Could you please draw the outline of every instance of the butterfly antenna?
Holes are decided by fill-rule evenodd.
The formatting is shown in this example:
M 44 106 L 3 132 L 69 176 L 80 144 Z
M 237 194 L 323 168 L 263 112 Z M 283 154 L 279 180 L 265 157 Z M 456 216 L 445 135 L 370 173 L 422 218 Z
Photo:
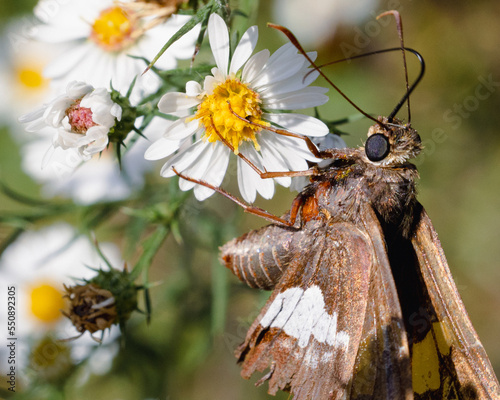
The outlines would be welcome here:
M 398 33 L 400 41 L 400 47 L 402 52 L 405 75 L 406 92 L 406 96 L 408 115 L 408 123 L 412 122 L 411 121 L 411 113 L 409 93 L 409 84 L 407 64 L 406 58 L 406 54 L 404 44 L 404 40 L 402 19 L 399 12 L 396 10 L 392 10 L 382 13 L 376 17 L 377 20 L 383 17 L 388 15 L 392 15 L 395 19 L 397 26 Z M 401 107 L 399 103 L 397 108 L 390 114 L 388 118 L 389 122 L 392 120 Z
M 414 54 L 418 59 L 421 67 L 420 72 L 418 76 L 413 83 L 407 90 L 406 94 L 402 98 L 388 117 L 388 120 L 391 121 L 395 116 L 405 102 L 408 102 L 408 120 L 409 124 L 411 121 L 410 119 L 411 117 L 409 105 L 409 99 L 410 95 L 421 80 L 424 75 L 425 71 L 425 62 L 421 54 L 415 50 L 410 48 L 405 48 L 405 50 L 410 52 Z
M 377 119 L 367 113 L 360 108 L 341 91 L 321 70 L 315 63 L 308 55 L 298 41 L 291 31 L 284 27 L 276 24 L 268 23 L 268 26 L 272 28 L 280 31 L 285 34 L 290 41 L 297 49 L 308 61 L 314 69 L 318 71 L 321 76 L 346 100 L 358 111 L 366 117 L 374 121 L 378 124 L 382 123 Z

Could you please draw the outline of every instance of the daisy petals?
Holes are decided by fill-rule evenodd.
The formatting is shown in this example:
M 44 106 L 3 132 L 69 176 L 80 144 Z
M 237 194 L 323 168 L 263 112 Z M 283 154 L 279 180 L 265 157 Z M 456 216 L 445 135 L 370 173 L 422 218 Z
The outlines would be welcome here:
M 176 175 L 172 168 L 175 167 L 178 172 L 182 172 L 187 168 L 194 162 L 195 162 L 205 148 L 205 146 L 208 144 L 199 139 L 197 142 L 188 147 L 183 151 L 181 151 L 174 156 L 165 163 L 160 171 L 160 175 L 166 178 L 171 177 Z
M 210 15 L 208 26 L 208 33 L 210 45 L 214 56 L 217 67 L 221 70 L 223 74 L 227 74 L 228 70 L 229 52 L 229 35 L 227 27 L 223 19 L 216 13 Z
M 329 131 L 327 126 L 320 120 L 311 116 L 301 114 L 289 113 L 268 113 L 263 115 L 264 119 L 280 126 L 289 131 L 303 135 L 314 137 L 326 135 Z
M 158 109 L 163 113 L 174 113 L 179 111 L 188 109 L 197 105 L 201 102 L 198 98 L 189 96 L 185 93 L 175 92 L 169 92 L 162 96 L 158 104 Z
M 309 108 L 319 106 L 325 104 L 329 98 L 324 94 L 328 89 L 320 87 L 309 87 L 298 91 L 276 96 L 272 98 L 265 99 L 264 107 L 267 108 L 272 109 L 291 110 Z
M 271 134 L 267 132 L 262 132 L 261 137 L 261 152 L 263 159 L 263 163 L 267 171 L 278 172 L 289 171 L 283 156 L 278 152 L 276 150 L 272 144 L 272 141 L 266 140 L 266 133 Z M 291 183 L 291 177 L 280 177 L 274 179 L 277 183 L 285 187 L 289 187 Z
M 201 94 L 202 90 L 202 88 L 200 84 L 198 82 L 194 81 L 188 81 L 186 84 L 186 95 L 191 97 L 195 97 Z
M 202 177 L 203 180 L 215 186 L 220 186 L 222 182 L 226 172 L 229 161 L 230 151 L 227 147 L 221 143 L 217 142 L 214 147 L 214 150 L 210 164 L 210 166 Z M 194 189 L 195 196 L 200 202 L 211 196 L 214 192 L 213 190 L 201 185 L 197 185 Z
M 242 80 L 245 82 L 251 83 L 259 74 L 268 60 L 270 56 L 269 50 L 265 49 L 253 55 L 248 61 L 243 68 L 242 75 Z
M 188 167 L 182 170 L 182 173 L 187 176 L 194 179 L 200 180 L 209 167 L 211 161 L 213 156 L 214 150 L 212 145 L 203 146 L 202 151 L 194 162 Z M 182 191 L 186 191 L 191 189 L 197 184 L 195 183 L 181 178 L 179 181 L 179 187 Z
M 199 126 L 199 122 L 196 118 L 186 123 L 186 119 L 179 119 L 169 126 L 163 135 L 164 138 L 170 140 L 182 140 L 195 133 Z
M 257 191 L 264 199 L 270 199 L 274 194 L 274 181 L 271 179 L 261 179 L 260 177 L 246 162 L 239 158 L 238 161 L 238 184 L 243 197 L 246 201 L 251 202 L 255 201 L 256 193 Z M 261 170 L 263 170 L 263 165 L 261 156 L 257 152 L 252 144 L 245 142 L 240 147 L 240 152 L 244 155 L 256 166 Z
M 158 160 L 166 157 L 172 154 L 179 149 L 180 141 L 174 141 L 166 139 L 162 137 L 150 145 L 143 156 L 147 160 Z
M 236 73 L 250 57 L 256 45 L 258 37 L 258 30 L 257 26 L 252 26 L 244 33 L 233 54 L 229 71 L 229 74 L 233 73 L 236 74 Z

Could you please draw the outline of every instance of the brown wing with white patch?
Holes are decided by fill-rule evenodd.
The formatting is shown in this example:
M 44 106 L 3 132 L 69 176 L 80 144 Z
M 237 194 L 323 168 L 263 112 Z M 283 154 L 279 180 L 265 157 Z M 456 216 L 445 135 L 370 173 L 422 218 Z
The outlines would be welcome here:
M 432 330 L 433 338 L 429 337 L 436 345 L 436 351 L 440 357 L 451 361 L 451 367 L 454 371 L 452 378 L 459 381 L 447 383 L 441 376 L 441 386 L 447 384 L 449 392 L 453 391 L 455 398 L 480 399 L 500 399 L 500 387 L 490 362 L 469 318 L 454 282 L 436 232 L 425 210 L 422 208 L 419 221 L 411 240 L 414 249 L 417 256 L 421 274 L 427 290 L 438 321 L 433 323 Z M 423 393 L 421 398 L 432 398 Z M 416 343 L 413 347 L 415 355 Z M 442 386 L 438 390 L 444 391 Z M 415 390 L 416 397 L 419 391 Z M 425 345 L 423 340 L 420 345 Z M 440 362 L 440 368 L 444 367 Z
M 269 372 L 261 381 L 269 380 L 269 393 L 273 394 L 280 390 L 289 390 L 296 400 L 350 398 L 351 387 L 359 392 L 362 376 L 368 369 L 360 369 L 356 380 L 351 379 L 356 366 L 361 362 L 357 356 L 361 339 L 372 340 L 378 361 L 371 365 L 377 370 L 377 363 L 385 358 L 393 360 L 393 351 L 400 353 L 402 347 L 407 357 L 408 349 L 401 337 L 405 337 L 404 329 L 397 333 L 397 350 L 392 343 L 387 348 L 381 348 L 393 340 L 393 323 L 390 318 L 384 319 L 385 307 L 389 308 L 396 302 L 394 288 L 380 285 L 374 289 L 373 283 L 380 284 L 386 274 L 391 274 L 386 259 L 378 265 L 383 257 L 383 239 L 378 250 L 374 250 L 374 244 L 364 231 L 350 223 L 316 224 L 313 229 L 306 224 L 302 230 L 307 233 L 302 244 L 297 242 L 298 256 L 291 261 L 285 274 L 249 331 L 245 342 L 238 350 L 239 359 L 243 364 L 242 376 L 249 378 L 254 372 L 270 368 Z M 399 377 L 373 374 L 362 377 L 371 380 L 368 384 L 372 389 L 382 392 L 374 383 L 382 384 L 386 391 L 397 397 L 385 396 L 376 398 L 406 398 L 400 394 L 409 392 L 407 386 L 402 391 Z M 400 325 L 401 312 L 394 317 Z M 387 388 L 393 384 L 397 386 L 393 391 Z M 408 371 L 406 371 L 405 385 L 407 385 Z

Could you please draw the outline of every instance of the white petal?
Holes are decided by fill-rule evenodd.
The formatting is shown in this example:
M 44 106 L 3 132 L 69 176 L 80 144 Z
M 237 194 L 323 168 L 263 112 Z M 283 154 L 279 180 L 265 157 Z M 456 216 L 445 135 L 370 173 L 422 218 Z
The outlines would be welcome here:
M 213 143 L 208 145 L 204 146 L 202 151 L 199 155 L 196 161 L 182 171 L 184 175 L 193 179 L 200 180 L 205 173 L 209 167 L 213 155 L 214 149 Z M 197 184 L 180 178 L 179 187 L 182 191 L 186 191 L 191 189 Z
M 291 170 L 304 170 L 308 168 L 306 161 L 307 160 L 314 162 L 318 162 L 322 160 L 317 158 L 311 153 L 304 141 L 300 139 L 282 136 L 280 135 L 274 135 L 272 138 L 274 147 L 282 154 L 285 156 L 285 160 Z
M 195 97 L 201 94 L 202 90 L 202 88 L 200 84 L 198 82 L 194 81 L 188 81 L 186 84 L 186 95 L 191 97 Z
M 163 113 L 174 113 L 182 110 L 186 110 L 199 104 L 200 102 L 199 98 L 189 96 L 185 93 L 175 92 L 169 92 L 162 96 L 158 104 L 158 109 Z
M 160 175 L 166 178 L 170 177 L 175 176 L 175 174 L 171 167 L 175 167 L 178 172 L 181 172 L 191 165 L 193 163 L 197 161 L 197 159 L 203 151 L 207 145 L 211 145 L 210 143 L 199 140 L 190 146 L 185 150 L 180 152 L 167 161 L 163 166 L 160 172 Z
M 267 171 L 271 172 L 290 171 L 282 154 L 279 153 L 272 144 L 267 139 L 267 135 L 271 134 L 270 132 L 266 132 L 262 131 L 259 142 L 261 146 L 261 152 L 263 159 L 263 163 Z M 281 177 L 279 178 L 274 178 L 276 182 L 285 187 L 289 187 L 291 182 L 291 177 Z
M 272 179 L 261 179 L 260 177 L 246 162 L 239 158 L 238 161 L 238 184 L 243 197 L 246 201 L 253 202 L 256 196 L 256 192 L 259 192 L 263 198 L 270 199 L 274 194 L 274 183 Z M 252 144 L 245 142 L 240 147 L 240 152 L 244 155 L 258 168 L 262 171 L 264 169 L 261 157 L 257 152 Z
M 303 68 L 304 62 L 302 55 L 295 54 L 279 63 L 274 63 L 270 65 L 266 65 L 260 75 L 251 83 L 254 88 L 260 88 L 270 84 L 283 81 L 293 76 Z
M 210 15 L 208 26 L 208 32 L 209 40 L 213 55 L 217 66 L 221 71 L 222 73 L 226 75 L 228 71 L 229 53 L 229 36 L 228 29 L 223 19 L 216 13 Z
M 180 148 L 181 141 L 173 141 L 166 139 L 162 137 L 157 140 L 149 146 L 144 155 L 144 158 L 148 160 L 158 160 L 166 157 L 172 154 Z
M 338 135 L 336 134 L 330 133 L 323 137 L 314 138 L 313 141 L 319 148 L 320 150 L 329 149 L 339 149 L 346 148 L 347 146 L 343 139 Z
M 247 83 L 251 83 L 261 72 L 264 66 L 269 59 L 270 53 L 268 49 L 264 49 L 251 57 L 245 65 L 242 72 L 242 81 Z
M 232 73 L 236 74 L 236 73 L 250 57 L 256 45 L 258 37 L 258 30 L 257 26 L 252 26 L 245 32 L 235 50 L 233 54 L 229 71 L 230 75 Z
M 75 100 L 80 98 L 86 95 L 92 93 L 93 89 L 95 88 L 91 85 L 84 82 L 78 81 L 73 81 L 67 84 L 66 93 L 68 97 Z
M 170 140 L 182 140 L 193 134 L 198 130 L 199 126 L 199 120 L 194 119 L 186 123 L 186 118 L 182 119 L 179 119 L 169 126 L 163 135 L 164 138 Z
M 36 132 L 46 127 L 47 125 L 43 117 L 47 108 L 47 105 L 44 105 L 27 114 L 21 116 L 18 120 L 21 123 L 25 124 L 25 130 L 29 132 Z
M 325 104 L 329 98 L 324 94 L 328 89 L 321 87 L 308 87 L 298 91 L 279 95 L 273 98 L 263 99 L 263 107 L 266 108 L 273 109 L 290 110 L 307 108 L 319 106 Z
M 283 127 L 286 130 L 303 135 L 311 136 L 313 137 L 326 135 L 329 131 L 327 126 L 320 120 L 311 116 L 301 114 L 289 113 L 267 113 L 262 115 L 264 119 Z
M 295 74 L 291 76 L 284 80 L 274 81 L 268 84 L 259 87 L 258 90 L 262 100 L 274 97 L 283 94 L 300 90 L 308 86 L 316 79 L 320 72 L 312 71 L 306 78 L 306 74 L 310 71 L 307 69 L 302 68 Z
M 220 142 L 216 142 L 212 159 L 210 163 L 210 167 L 203 176 L 201 179 L 215 186 L 220 186 L 222 182 L 226 172 L 229 161 L 229 157 L 231 152 L 227 147 Z M 211 196 L 214 192 L 213 190 L 201 185 L 197 185 L 194 189 L 195 196 L 200 202 Z
M 253 182 L 253 175 L 257 174 L 249 167 L 245 161 L 238 157 L 237 162 L 237 173 L 238 185 L 241 195 L 246 202 L 251 203 L 255 201 L 257 192 L 255 185 L 251 182 Z

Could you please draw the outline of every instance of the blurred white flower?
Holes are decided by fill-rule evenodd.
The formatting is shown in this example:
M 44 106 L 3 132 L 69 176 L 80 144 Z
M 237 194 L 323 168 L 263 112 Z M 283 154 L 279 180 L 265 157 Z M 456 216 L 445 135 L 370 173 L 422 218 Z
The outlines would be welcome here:
M 25 367 L 28 359 L 40 355 L 30 353 L 35 350 L 30 346 L 48 336 L 58 339 L 66 339 L 78 336 L 79 332 L 73 326 L 69 320 L 62 315 L 61 310 L 65 310 L 66 302 L 63 296 L 64 284 L 70 285 L 74 283 L 74 278 L 91 278 L 96 274 L 87 266 L 108 268 L 100 257 L 89 239 L 78 234 L 74 228 L 66 224 L 60 223 L 35 231 L 27 231 L 20 235 L 13 243 L 9 245 L 0 258 L 0 292 L 5 299 L 7 287 L 14 287 L 16 295 L 16 336 L 19 349 L 17 362 Z M 88 356 L 96 344 L 89 336 L 85 339 L 69 342 L 73 358 L 78 361 Z M 119 250 L 113 243 L 101 243 L 100 248 L 112 265 L 119 266 L 123 265 Z M 7 308 L 3 306 L 0 310 L 0 320 L 6 321 Z M 3 335 L 0 339 L 0 349 L 5 350 L 7 337 Z M 116 337 L 119 329 L 114 329 L 109 336 Z M 36 362 L 41 361 L 35 357 Z
M 92 85 L 75 81 L 68 84 L 65 95 L 61 95 L 49 103 L 28 114 L 24 115 L 18 120 L 22 123 L 26 124 L 25 129 L 29 132 L 36 132 L 48 127 L 57 129 L 53 138 L 53 148 L 60 147 L 65 150 L 73 147 L 78 150 L 83 159 L 89 159 L 94 154 L 100 152 L 106 148 L 109 142 L 108 134 L 110 130 L 121 118 L 122 110 L 120 106 L 112 101 L 110 94 L 107 89 L 101 88 L 94 89 Z
M 83 80 L 97 87 L 107 87 L 112 82 L 113 87 L 124 95 L 135 76 L 141 74 L 147 65 L 141 60 L 130 56 L 143 57 L 151 61 L 174 33 L 189 20 L 190 16 L 172 15 L 165 22 L 150 29 L 145 29 L 150 19 L 141 17 L 131 7 L 126 7 L 129 1 L 116 2 L 111 0 L 74 0 L 62 2 L 55 2 L 51 0 L 40 0 L 35 9 L 35 15 L 45 23 L 37 27 L 35 38 L 41 41 L 58 45 L 61 51 L 59 55 L 48 67 L 45 71 L 46 76 L 52 79 L 55 84 L 65 83 L 72 80 Z M 155 64 L 159 69 L 171 69 L 176 67 L 178 59 L 187 59 L 192 56 L 199 29 L 193 29 L 169 48 Z M 155 74 L 149 73 L 138 78 L 134 91 L 139 95 L 152 92 L 159 87 L 160 81 Z
M 257 26 L 252 27 L 244 34 L 230 59 L 228 27 L 218 14 L 212 14 L 208 24 L 208 33 L 211 47 L 217 67 L 212 69 L 212 75 L 206 77 L 203 88 L 195 80 L 186 83 L 186 93 L 166 93 L 157 105 L 163 113 L 187 112 L 197 106 L 196 114 L 181 118 L 169 127 L 161 139 L 151 145 L 144 157 L 154 160 L 170 156 L 160 172 L 163 177 L 170 177 L 174 175 L 172 167 L 192 178 L 205 181 L 215 186 L 220 186 L 226 172 L 231 152 L 243 155 L 261 170 L 274 171 L 307 170 L 307 160 L 316 161 L 303 140 L 279 135 L 262 127 L 274 124 L 293 132 L 314 137 L 326 135 L 328 131 L 326 125 L 317 119 L 306 115 L 282 112 L 284 110 L 292 110 L 320 106 L 328 100 L 325 88 L 308 86 L 318 77 L 317 71 L 310 72 L 308 63 L 291 43 L 284 45 L 271 56 L 268 50 L 261 51 L 251 57 L 258 38 Z M 267 200 L 274 195 L 274 181 L 286 187 L 290 186 L 291 178 L 262 179 L 245 161 L 237 157 L 237 173 L 240 192 L 246 201 L 253 202 L 258 191 Z M 182 190 L 194 189 L 197 200 L 204 200 L 214 192 L 210 189 L 181 179 L 179 185 Z M 229 108 L 228 102 L 234 112 L 262 126 L 257 126 L 245 122 L 234 116 Z M 315 53 L 310 53 L 311 58 L 315 58 Z
M 42 76 L 43 70 L 55 54 L 49 45 L 31 40 L 30 36 L 31 28 L 36 24 L 33 20 L 26 17 L 21 19 L 15 19 L 4 28 L 0 36 L 0 84 L 2 88 L 2 96 L 0 96 L 0 116 L 3 122 L 7 122 L 16 140 L 21 140 L 25 138 L 24 130 L 21 129 L 18 120 L 19 116 L 33 109 L 48 99 L 51 95 L 50 80 Z

